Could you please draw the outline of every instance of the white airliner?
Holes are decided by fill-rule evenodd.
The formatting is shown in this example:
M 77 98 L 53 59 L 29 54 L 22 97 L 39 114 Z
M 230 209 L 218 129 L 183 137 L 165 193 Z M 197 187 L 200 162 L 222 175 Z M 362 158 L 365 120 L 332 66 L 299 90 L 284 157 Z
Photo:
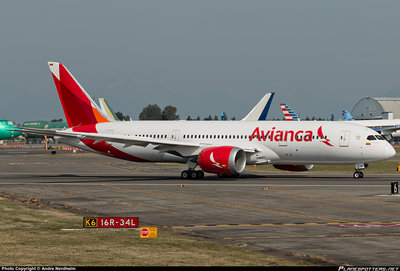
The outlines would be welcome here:
M 63 65 L 55 62 L 50 62 L 49 66 L 62 104 L 69 128 L 61 131 L 52 131 L 37 129 L 22 128 L 23 132 L 56 136 L 63 142 L 73 146 L 117 158 L 138 162 L 169 162 L 186 163 L 189 168 L 181 173 L 181 178 L 203 178 L 204 172 L 217 174 L 221 176 L 236 176 L 244 170 L 246 164 L 272 164 L 279 169 L 293 171 L 303 171 L 311 169 L 313 164 L 353 164 L 357 165 L 385 160 L 395 156 L 395 149 L 385 140 L 369 140 L 368 137 L 378 137 L 378 133 L 368 128 L 349 123 L 324 121 L 306 122 L 271 121 L 144 121 L 110 122 L 87 93 Z M 362 172 L 356 170 L 354 177 L 362 177 Z M 202 170 L 196 170 L 197 165 Z

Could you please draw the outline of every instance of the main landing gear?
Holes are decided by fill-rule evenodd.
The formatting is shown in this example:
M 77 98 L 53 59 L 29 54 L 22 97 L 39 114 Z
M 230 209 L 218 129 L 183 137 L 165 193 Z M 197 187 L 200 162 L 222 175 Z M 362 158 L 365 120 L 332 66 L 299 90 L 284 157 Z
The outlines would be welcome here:
M 355 167 L 355 172 L 353 173 L 353 177 L 356 179 L 363 178 L 364 176 L 363 172 L 360 170 L 366 169 L 364 168 L 368 167 L 368 164 L 356 164 Z
M 204 176 L 204 172 L 201 170 L 194 170 L 188 169 L 190 170 L 185 170 L 181 172 L 181 178 L 184 179 L 202 179 Z
M 181 172 L 181 178 L 184 179 L 200 179 L 204 178 L 204 172 L 201 170 L 195 170 L 198 164 L 197 162 L 189 161 L 188 160 L 187 164 L 189 167 L 189 169 Z

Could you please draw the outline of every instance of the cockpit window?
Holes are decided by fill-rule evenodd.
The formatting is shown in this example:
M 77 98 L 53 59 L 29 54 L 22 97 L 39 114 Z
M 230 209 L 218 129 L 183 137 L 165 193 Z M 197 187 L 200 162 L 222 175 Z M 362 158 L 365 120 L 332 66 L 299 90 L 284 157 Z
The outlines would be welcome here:
M 369 135 L 367 138 L 367 140 L 376 140 L 375 136 L 373 135 Z
M 379 140 L 385 140 L 385 138 L 383 136 L 379 135 L 375 135 L 375 137 Z

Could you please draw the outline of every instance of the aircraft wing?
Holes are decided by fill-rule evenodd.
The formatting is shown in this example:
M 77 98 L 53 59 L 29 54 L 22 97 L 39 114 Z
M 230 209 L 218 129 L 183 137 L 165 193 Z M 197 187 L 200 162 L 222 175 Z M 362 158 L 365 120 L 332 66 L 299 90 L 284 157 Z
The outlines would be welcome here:
M 385 127 L 369 127 L 372 129 L 376 131 L 387 132 L 392 133 L 397 131 L 400 130 L 400 125 L 393 125 L 395 126 Z

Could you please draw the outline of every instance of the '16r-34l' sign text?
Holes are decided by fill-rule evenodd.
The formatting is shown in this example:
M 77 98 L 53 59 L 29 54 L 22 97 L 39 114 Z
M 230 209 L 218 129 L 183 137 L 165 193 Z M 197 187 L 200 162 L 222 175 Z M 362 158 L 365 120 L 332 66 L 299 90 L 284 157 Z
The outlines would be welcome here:
M 83 228 L 138 228 L 139 222 L 139 221 L 138 217 L 84 217 L 83 220 Z

